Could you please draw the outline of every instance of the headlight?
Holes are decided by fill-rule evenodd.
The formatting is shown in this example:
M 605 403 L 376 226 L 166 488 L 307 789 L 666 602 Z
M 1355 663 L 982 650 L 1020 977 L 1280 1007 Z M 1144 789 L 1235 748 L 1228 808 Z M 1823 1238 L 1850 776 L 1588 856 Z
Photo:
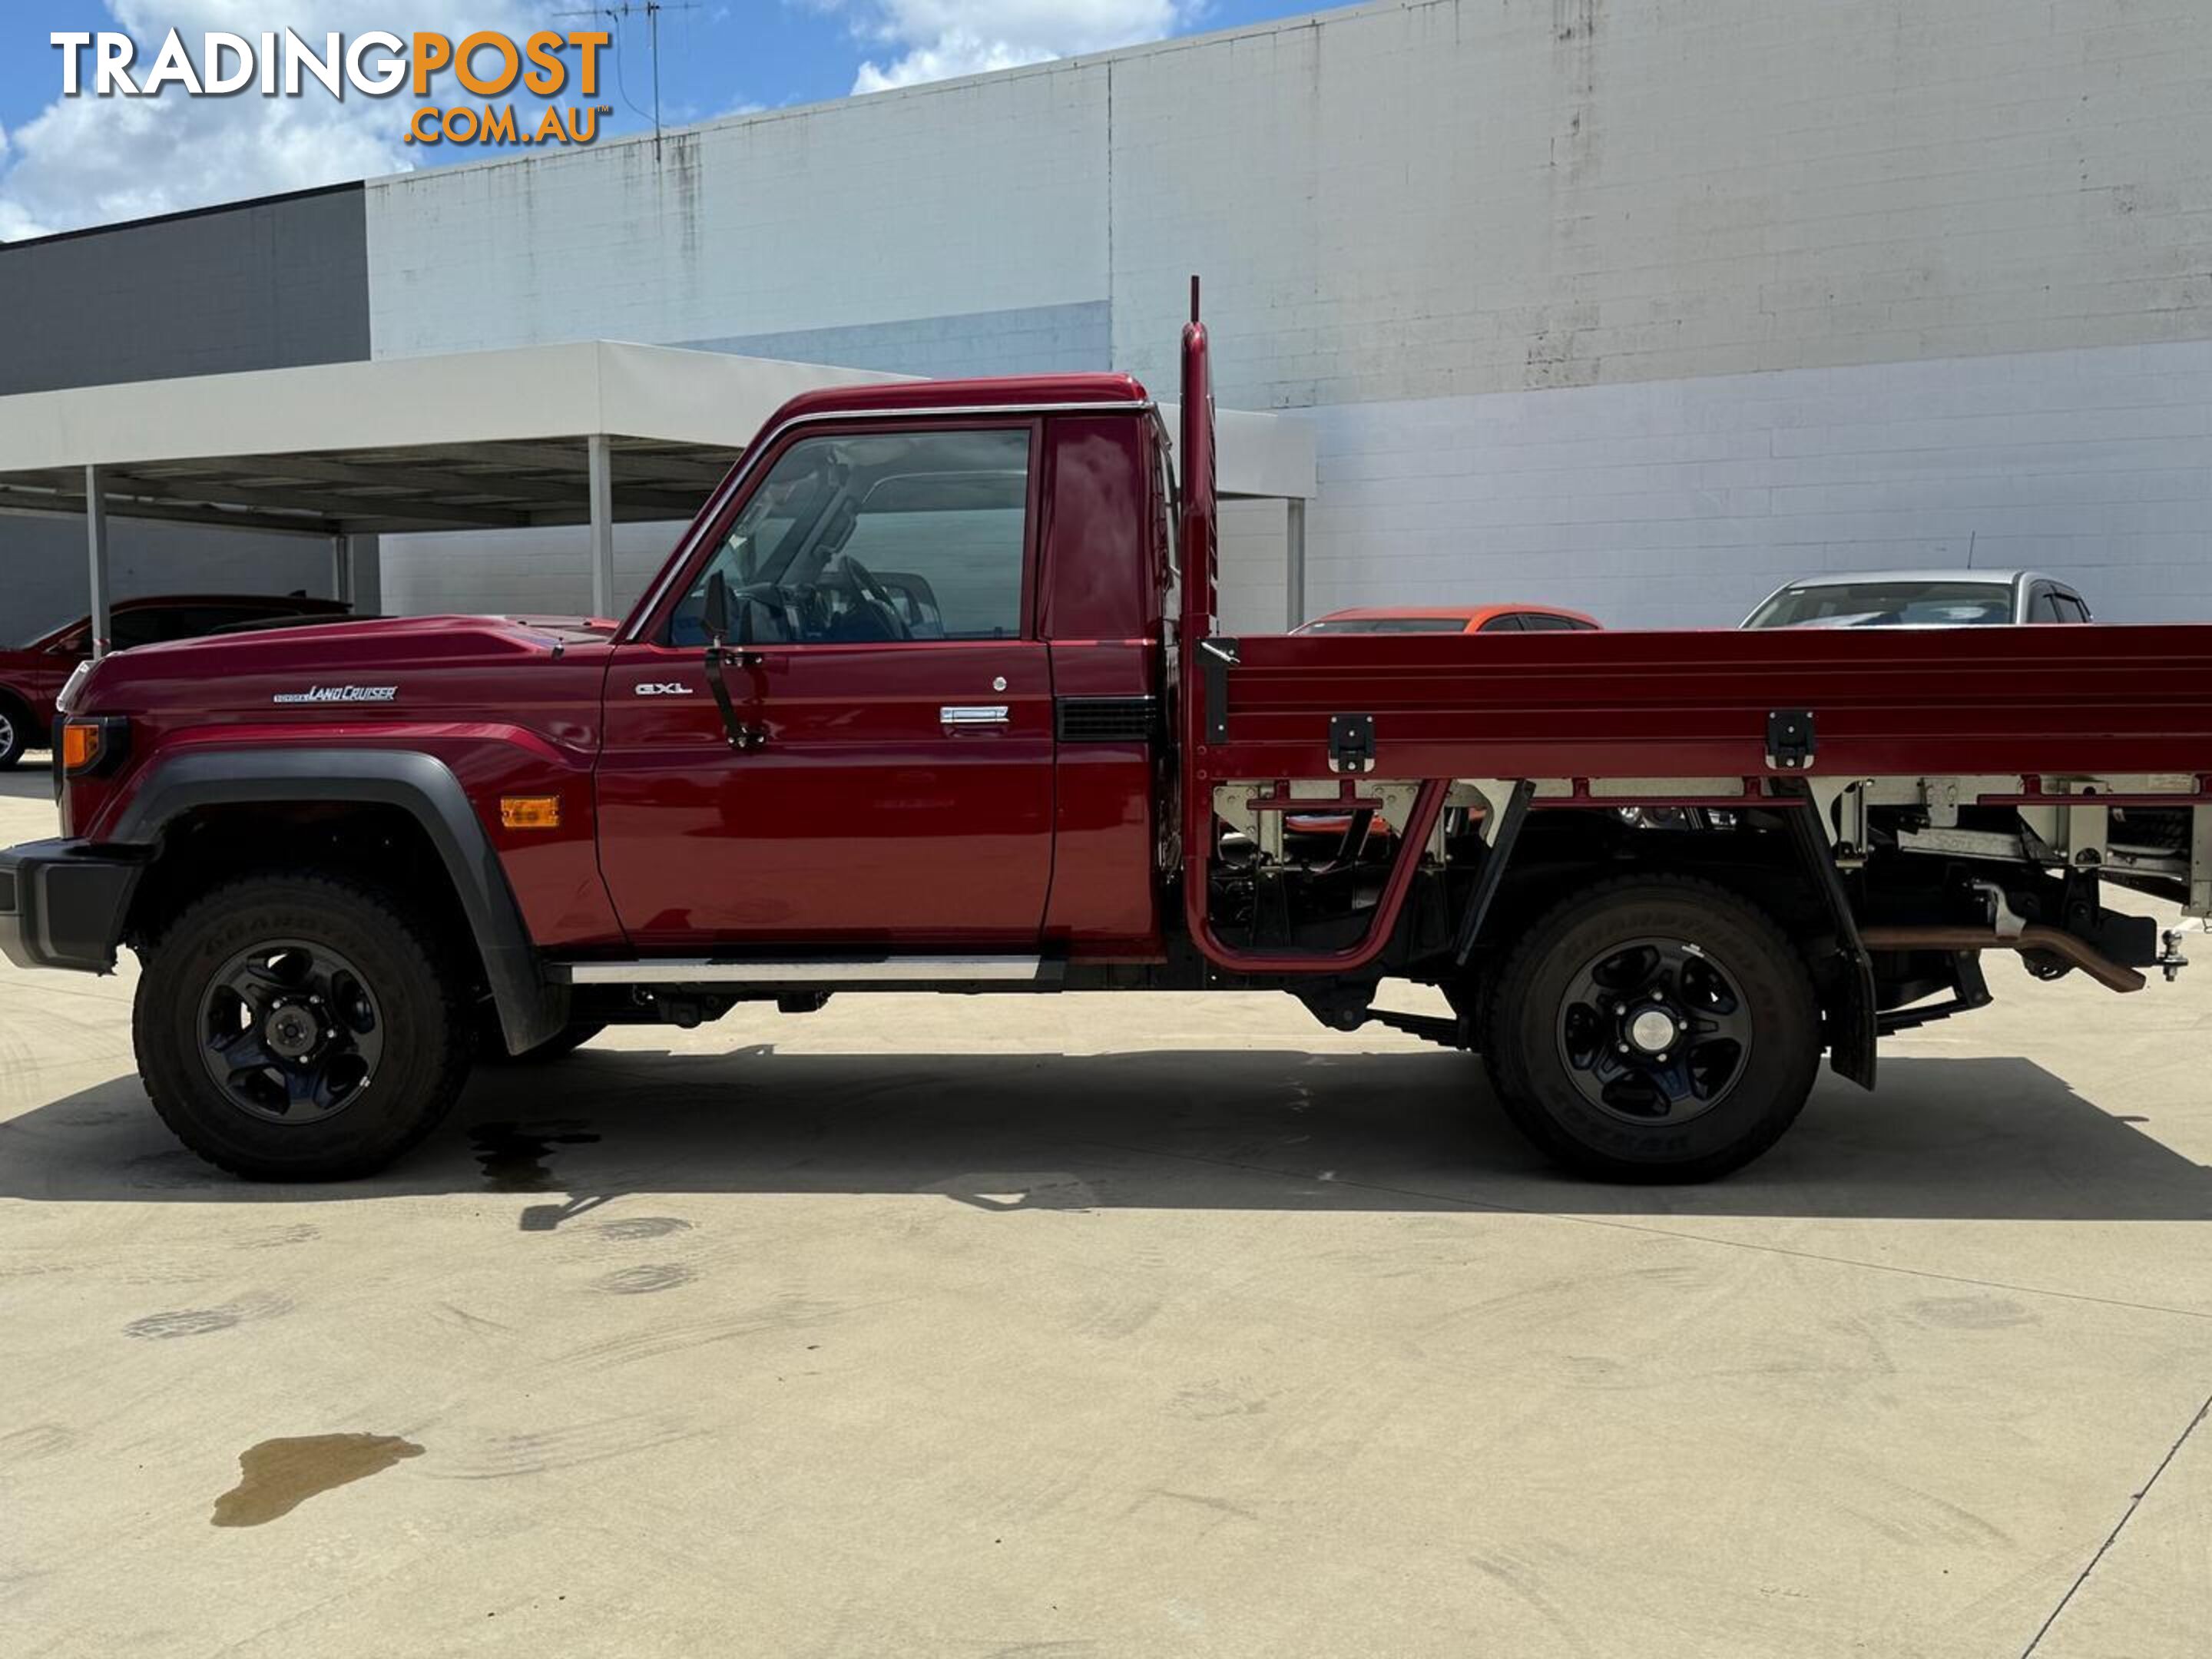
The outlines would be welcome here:
M 64 715 L 76 711 L 77 693 L 94 666 L 94 661 L 88 659 L 78 664 L 69 677 L 58 696 L 57 704 L 58 711 Z

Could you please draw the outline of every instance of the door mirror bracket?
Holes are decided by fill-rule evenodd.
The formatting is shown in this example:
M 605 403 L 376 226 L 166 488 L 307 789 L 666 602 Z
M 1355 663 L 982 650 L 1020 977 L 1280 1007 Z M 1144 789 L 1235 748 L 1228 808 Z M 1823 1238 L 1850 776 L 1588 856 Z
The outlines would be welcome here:
M 708 640 L 704 655 L 706 678 L 729 743 L 738 752 L 749 752 L 764 746 L 768 739 L 767 727 L 749 726 L 738 720 L 723 674 L 726 665 L 744 670 L 760 667 L 764 660 L 758 653 L 731 648 L 726 643 L 730 623 L 730 597 L 726 576 L 719 569 L 708 574 L 702 617 Z M 741 609 L 740 632 L 750 635 L 750 604 L 747 601 Z

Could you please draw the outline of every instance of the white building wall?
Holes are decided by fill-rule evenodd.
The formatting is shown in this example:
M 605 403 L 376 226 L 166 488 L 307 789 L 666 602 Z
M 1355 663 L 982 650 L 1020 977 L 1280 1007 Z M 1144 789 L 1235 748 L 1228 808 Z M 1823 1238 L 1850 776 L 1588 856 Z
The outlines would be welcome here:
M 387 535 L 381 543 L 382 606 L 388 614 L 483 613 L 576 616 L 591 611 L 590 532 L 587 526 Z M 687 523 L 618 523 L 615 527 L 615 611 L 623 615 L 672 553 Z
M 2212 404 L 2198 343 L 2212 338 L 2212 3 L 2183 0 L 1422 0 L 1376 6 L 708 126 L 653 150 L 649 141 L 375 183 L 368 193 L 374 349 L 380 354 L 608 335 L 933 373 L 1120 366 L 1169 392 L 1188 271 L 1203 271 L 1224 406 L 1312 409 L 1325 434 L 1320 498 L 1309 521 L 1310 605 L 1512 595 L 1578 603 L 1617 623 L 1724 623 L 1796 570 L 1964 558 L 2041 562 L 2081 580 L 2108 616 L 2212 615 Z M 1265 622 L 1271 528 L 1247 513 L 1225 548 L 1232 615 Z
M 1155 374 L 1170 367 L 1185 272 L 1207 272 L 1207 311 L 1223 343 L 1221 396 L 1239 407 L 1339 404 L 2199 337 L 2212 333 L 2212 13 L 2200 0 L 1419 0 L 1131 52 L 1113 60 L 1113 340 L 1117 364 Z
M 2075 582 L 2106 621 L 2212 617 L 2212 343 L 2200 342 L 1646 382 L 1571 390 L 1334 406 L 1316 410 L 1322 495 L 1309 510 L 1309 605 L 1315 613 L 1352 604 L 1547 599 L 1589 611 L 1612 626 L 1730 626 L 1786 576 L 1814 571 L 1961 565 L 2037 567 Z
M 1065 73 L 994 78 L 729 121 L 672 135 L 656 149 L 650 137 L 558 155 L 374 180 L 367 191 L 373 355 L 381 356 L 598 337 L 671 345 L 854 328 L 913 319 L 935 325 L 975 318 L 969 332 L 988 341 L 995 313 L 1043 313 L 1106 297 L 1105 76 Z

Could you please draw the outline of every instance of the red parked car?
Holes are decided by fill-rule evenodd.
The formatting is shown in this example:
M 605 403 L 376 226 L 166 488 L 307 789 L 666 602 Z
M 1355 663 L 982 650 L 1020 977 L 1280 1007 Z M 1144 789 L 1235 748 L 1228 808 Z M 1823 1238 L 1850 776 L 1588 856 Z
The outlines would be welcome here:
M 1559 607 L 1520 604 L 1501 604 L 1486 605 L 1370 607 L 1342 610 L 1309 622 L 1291 630 L 1295 635 L 1401 634 L 1595 631 L 1602 626 L 1587 614 Z M 1353 821 L 1350 813 L 1290 815 L 1284 826 L 1295 834 L 1341 836 L 1348 832 Z M 1377 817 L 1370 825 L 1370 835 L 1386 836 L 1392 833 L 1389 824 Z
M 294 595 L 225 594 L 147 597 L 118 601 L 110 610 L 114 649 L 203 636 L 243 626 L 293 618 L 321 620 L 349 613 L 344 602 Z M 90 656 L 90 619 L 85 617 L 15 649 L 0 648 L 0 771 L 13 767 L 27 749 L 46 744 L 55 714 L 55 700 L 72 671 Z

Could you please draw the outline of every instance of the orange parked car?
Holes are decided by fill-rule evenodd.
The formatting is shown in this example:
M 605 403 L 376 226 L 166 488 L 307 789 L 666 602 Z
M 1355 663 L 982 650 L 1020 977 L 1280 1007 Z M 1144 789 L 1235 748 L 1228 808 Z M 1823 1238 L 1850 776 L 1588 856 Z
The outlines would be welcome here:
M 1342 610 L 1306 623 L 1291 630 L 1295 635 L 1528 632 L 1543 631 L 1597 631 L 1602 625 L 1587 614 L 1556 606 L 1521 604 L 1498 604 L 1483 605 L 1369 607 Z M 1290 815 L 1285 827 L 1294 833 L 1343 836 L 1350 830 L 1352 820 L 1350 813 Z M 1370 826 L 1370 834 L 1389 836 L 1391 828 L 1378 817 Z
M 1471 606 L 1397 606 L 1346 609 L 1304 623 L 1291 631 L 1295 635 L 1334 634 L 1478 633 L 1540 631 L 1597 631 L 1601 626 L 1593 617 L 1557 606 L 1516 604 L 1498 604 Z

